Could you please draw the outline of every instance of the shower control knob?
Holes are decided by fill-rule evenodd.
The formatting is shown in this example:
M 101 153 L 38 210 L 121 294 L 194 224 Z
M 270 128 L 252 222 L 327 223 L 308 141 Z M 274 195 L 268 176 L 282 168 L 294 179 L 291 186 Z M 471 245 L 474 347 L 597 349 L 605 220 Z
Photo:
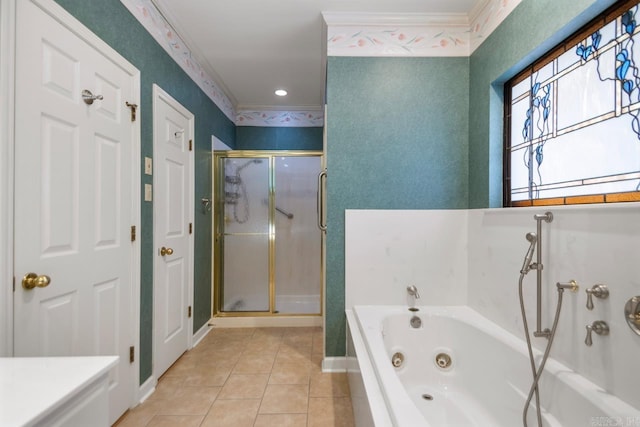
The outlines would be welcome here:
M 593 296 L 594 296 L 600 299 L 606 299 L 609 295 L 609 291 L 607 286 L 603 284 L 597 284 L 590 288 L 586 289 L 587 297 L 587 301 L 586 308 L 589 310 L 593 310 L 594 306 L 593 301 Z
M 587 332 L 585 343 L 588 346 L 592 346 L 592 331 L 599 335 L 609 335 L 609 327 L 606 321 L 598 320 L 589 325 L 586 326 Z

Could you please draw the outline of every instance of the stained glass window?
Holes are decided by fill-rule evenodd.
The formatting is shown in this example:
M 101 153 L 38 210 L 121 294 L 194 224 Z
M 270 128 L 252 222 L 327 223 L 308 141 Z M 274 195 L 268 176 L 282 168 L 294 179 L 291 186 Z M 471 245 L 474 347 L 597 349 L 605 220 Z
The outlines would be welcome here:
M 506 106 L 505 125 L 505 206 L 514 206 L 631 201 L 640 201 L 640 25 L 640 1 L 617 2 L 614 8 L 606 12 L 509 81 L 505 87 Z

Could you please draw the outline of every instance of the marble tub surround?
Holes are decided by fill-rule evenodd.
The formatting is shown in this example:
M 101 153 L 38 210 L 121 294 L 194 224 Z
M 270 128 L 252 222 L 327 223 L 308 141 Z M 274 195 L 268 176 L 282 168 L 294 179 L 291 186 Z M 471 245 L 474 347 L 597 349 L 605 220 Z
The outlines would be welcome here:
M 298 426 L 302 427 L 353 426 L 353 417 L 346 374 L 330 374 L 321 372 L 323 334 L 321 328 L 294 327 L 290 328 L 227 328 L 213 329 L 198 346 L 186 353 L 161 377 L 156 390 L 146 401 L 129 412 L 117 423 L 117 427 L 184 426 L 213 427 L 223 426 L 238 427 Z
M 623 315 L 624 303 L 640 291 L 637 264 L 640 258 L 640 203 L 621 203 L 613 205 L 592 205 L 499 209 L 455 210 L 347 210 L 345 218 L 345 249 L 346 309 L 357 305 L 408 304 L 406 286 L 415 285 L 421 294 L 420 305 L 466 305 L 520 339 L 524 339 L 518 296 L 518 276 L 528 244 L 525 234 L 536 229 L 534 214 L 551 211 L 555 217 L 552 222 L 543 226 L 543 327 L 551 327 L 557 296 L 554 283 L 575 279 L 581 287 L 577 293 L 565 292 L 562 311 L 551 357 L 636 408 L 640 408 L 640 396 L 634 388 L 640 381 L 640 374 L 635 368 L 640 350 L 640 339 L 627 325 Z M 524 297 L 530 325 L 535 324 L 535 275 L 531 274 L 524 278 Z M 598 283 L 606 284 L 611 292 L 609 298 L 595 301 L 593 311 L 586 309 L 586 289 Z M 608 336 L 594 336 L 592 347 L 585 346 L 586 326 L 596 320 L 605 320 L 612 330 Z M 543 352 L 544 339 L 533 339 L 534 346 Z

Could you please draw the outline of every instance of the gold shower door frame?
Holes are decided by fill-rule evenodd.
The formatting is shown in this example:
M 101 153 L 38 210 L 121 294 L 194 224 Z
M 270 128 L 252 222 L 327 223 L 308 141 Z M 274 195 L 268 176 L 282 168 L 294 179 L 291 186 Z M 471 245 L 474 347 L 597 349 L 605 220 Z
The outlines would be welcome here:
M 323 316 L 324 310 L 324 270 L 320 268 L 320 313 L 277 313 L 276 308 L 276 279 L 275 275 L 276 265 L 276 229 L 275 225 L 276 207 L 275 157 L 323 157 L 323 151 L 278 151 L 238 150 L 222 151 L 214 150 L 213 155 L 213 235 L 214 268 L 213 277 L 214 287 L 212 308 L 214 317 L 261 317 L 265 316 L 296 317 L 304 316 L 308 317 Z M 268 261 L 269 265 L 268 281 L 269 285 L 269 311 L 223 311 L 224 287 L 224 234 L 225 180 L 225 170 L 223 162 L 227 158 L 263 159 L 268 161 L 269 173 L 268 197 L 269 205 L 268 245 L 269 257 Z M 324 266 L 323 253 L 321 249 L 319 263 Z M 317 244 L 322 245 L 321 240 Z

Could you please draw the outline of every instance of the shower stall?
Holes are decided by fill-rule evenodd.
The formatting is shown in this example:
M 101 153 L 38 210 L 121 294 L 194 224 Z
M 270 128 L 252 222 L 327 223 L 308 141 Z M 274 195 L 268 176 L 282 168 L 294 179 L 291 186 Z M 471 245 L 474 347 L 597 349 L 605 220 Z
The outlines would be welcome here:
M 254 316 L 320 315 L 322 311 L 322 232 L 319 227 L 322 204 L 318 192 L 319 175 L 322 167 L 322 152 L 214 151 L 214 266 L 214 316 Z

